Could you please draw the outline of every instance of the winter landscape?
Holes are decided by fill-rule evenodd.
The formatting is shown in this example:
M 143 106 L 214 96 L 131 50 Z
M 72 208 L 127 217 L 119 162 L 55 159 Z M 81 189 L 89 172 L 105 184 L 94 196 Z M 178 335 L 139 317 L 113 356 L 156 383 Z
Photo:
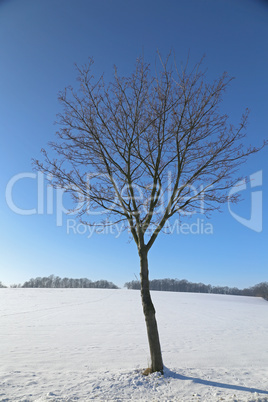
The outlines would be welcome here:
M 0 210 L 1 233 L 0 298 L 0 402 L 118 401 L 159 402 L 268 402 L 268 313 L 267 250 L 268 228 L 267 199 L 268 189 L 267 82 L 268 60 L 268 0 L 148 0 L 144 1 L 72 0 L 0 0 L 0 169 L 1 173 Z
M 157 373 L 147 377 L 141 374 L 143 369 L 149 366 L 150 359 L 147 338 L 139 291 L 120 289 L 8 289 L 0 290 L 0 353 L 1 357 L 0 386 L 0 401 L 85 401 L 89 400 L 106 401 L 268 401 L 268 356 L 267 341 L 268 319 L 268 302 L 261 298 L 239 296 L 162 292 L 151 292 L 156 309 L 165 369 L 164 377 Z

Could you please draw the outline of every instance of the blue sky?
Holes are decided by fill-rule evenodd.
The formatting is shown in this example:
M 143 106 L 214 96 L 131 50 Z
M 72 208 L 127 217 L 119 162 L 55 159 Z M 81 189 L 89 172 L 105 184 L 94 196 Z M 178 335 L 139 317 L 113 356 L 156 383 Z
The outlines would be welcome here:
M 1 0 L 0 5 L 0 169 L 0 212 L 1 232 L 0 251 L 1 255 L 0 280 L 6 284 L 23 282 L 31 277 L 54 275 L 111 280 L 120 286 L 139 275 L 139 263 L 135 243 L 129 241 L 126 234 L 116 238 L 112 235 L 96 234 L 91 237 L 77 233 L 67 233 L 67 221 L 65 216 L 62 228 L 57 226 L 55 214 L 35 214 L 27 216 L 16 214 L 7 204 L 5 197 L 6 187 L 14 175 L 32 172 L 31 159 L 40 157 L 40 149 L 53 139 L 56 128 L 53 123 L 60 109 L 57 99 L 58 92 L 70 84 L 75 85 L 76 74 L 74 63 L 81 64 L 87 62 L 89 56 L 94 57 L 96 72 L 111 78 L 114 63 L 118 66 L 119 72 L 126 74 L 131 72 L 137 56 L 143 54 L 146 60 L 154 64 L 157 48 L 164 56 L 172 49 L 178 62 L 185 62 L 189 51 L 191 62 L 197 62 L 205 54 L 204 67 L 208 68 L 208 78 L 212 80 L 225 71 L 235 78 L 224 98 L 223 109 L 229 114 L 231 122 L 237 123 L 246 106 L 251 110 L 248 129 L 248 142 L 258 146 L 267 136 L 268 77 L 268 2 L 259 0 L 138 0 L 134 2 L 123 0 L 104 1 L 78 0 Z M 243 287 L 267 280 L 267 244 L 268 218 L 267 214 L 268 184 L 267 148 L 251 158 L 241 171 L 242 175 L 247 176 L 262 170 L 262 186 L 258 189 L 263 195 L 262 232 L 257 232 L 244 226 L 231 216 L 226 204 L 222 213 L 214 213 L 209 222 L 213 227 L 213 235 L 182 234 L 160 235 L 150 252 L 149 258 L 151 278 L 169 277 L 207 283 Z M 37 208 L 37 181 L 31 177 L 15 182 L 12 195 L 14 204 L 25 209 Z M 232 209 L 237 215 L 249 219 L 251 208 L 251 194 L 249 189 L 244 191 L 244 201 Z

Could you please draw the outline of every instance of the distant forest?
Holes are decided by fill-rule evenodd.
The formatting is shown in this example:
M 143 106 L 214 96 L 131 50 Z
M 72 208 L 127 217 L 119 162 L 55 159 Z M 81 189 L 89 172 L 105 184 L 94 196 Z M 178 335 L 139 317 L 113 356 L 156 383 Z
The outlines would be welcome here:
M 118 289 L 118 287 L 114 284 L 105 280 L 99 280 L 94 282 L 86 278 L 75 279 L 71 278 L 61 278 L 57 276 L 51 275 L 48 277 L 41 277 L 33 278 L 23 284 L 16 285 L 12 285 L 9 287 L 16 288 L 74 288 L 93 288 Z
M 268 282 L 263 282 L 251 287 L 243 289 L 239 289 L 235 287 L 219 286 L 206 285 L 202 283 L 193 283 L 186 280 L 171 279 L 165 278 L 167 279 L 156 279 L 150 281 L 150 290 L 180 292 L 204 293 L 233 295 L 250 296 L 261 297 L 268 300 Z M 33 278 L 23 284 L 16 284 L 9 286 L 12 288 L 91 288 L 114 289 L 120 289 L 115 284 L 106 280 L 99 280 L 94 282 L 86 278 L 75 279 L 71 278 L 61 278 L 57 276 L 51 275 L 48 277 L 41 277 Z M 128 289 L 133 289 L 140 290 L 140 281 L 136 280 L 137 281 L 126 282 L 124 286 Z M 6 288 L 1 281 L 0 282 L 0 288 Z
M 262 297 L 268 301 L 268 282 L 263 282 L 256 285 L 252 287 L 243 289 L 239 289 L 235 287 L 231 288 L 226 286 L 218 286 L 206 285 L 202 283 L 193 283 L 186 280 L 170 279 L 156 279 L 150 281 L 150 290 L 180 292 L 208 293 L 217 294 L 237 295 L 248 296 Z M 133 281 L 125 283 L 124 287 L 127 287 L 127 289 L 140 289 L 140 281 Z

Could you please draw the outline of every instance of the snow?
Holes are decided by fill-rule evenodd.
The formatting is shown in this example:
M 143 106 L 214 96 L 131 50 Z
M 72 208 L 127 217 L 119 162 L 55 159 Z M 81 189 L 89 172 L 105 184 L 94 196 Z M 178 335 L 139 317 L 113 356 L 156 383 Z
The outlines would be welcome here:
M 145 378 L 140 372 L 149 365 L 149 353 L 145 325 L 138 291 L 130 290 L 76 289 L 0 289 L 0 401 L 110 401 L 268 401 L 268 303 L 264 299 L 236 296 L 159 292 L 151 292 L 155 305 L 165 367 L 164 377 L 157 373 Z

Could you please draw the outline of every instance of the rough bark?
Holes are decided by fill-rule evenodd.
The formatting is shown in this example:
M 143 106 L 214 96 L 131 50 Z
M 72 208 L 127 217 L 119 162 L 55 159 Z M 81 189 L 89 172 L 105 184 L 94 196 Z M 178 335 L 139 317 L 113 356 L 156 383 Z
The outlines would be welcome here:
M 141 294 L 142 302 L 146 325 L 150 351 L 151 361 L 151 367 L 145 371 L 145 375 L 157 371 L 163 373 L 163 363 L 160 343 L 157 325 L 155 314 L 155 309 L 150 295 L 149 284 L 148 257 L 148 251 L 144 248 L 139 251 L 140 258 L 140 262 Z

